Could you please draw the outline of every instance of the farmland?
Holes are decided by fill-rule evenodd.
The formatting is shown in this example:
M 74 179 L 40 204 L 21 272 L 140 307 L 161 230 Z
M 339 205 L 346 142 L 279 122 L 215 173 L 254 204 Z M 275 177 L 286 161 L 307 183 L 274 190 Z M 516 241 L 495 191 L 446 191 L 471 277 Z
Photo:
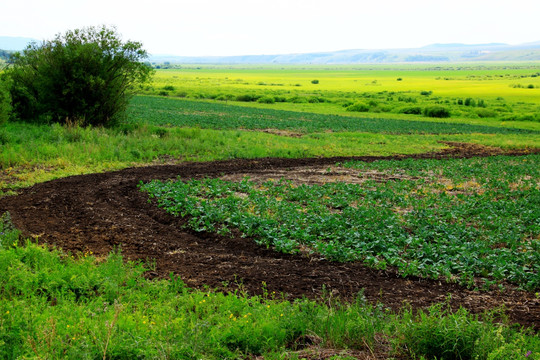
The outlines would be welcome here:
M 540 324 L 540 152 L 540 78 L 536 64 L 461 65 L 399 65 L 372 67 L 187 66 L 158 70 L 152 83 L 141 87 L 131 102 L 124 122 L 113 128 L 45 125 L 11 122 L 0 127 L 0 290 L 0 357 L 77 358 L 343 358 L 427 358 L 536 359 L 540 353 L 538 331 Z M 448 110 L 449 117 L 431 116 L 436 107 Z

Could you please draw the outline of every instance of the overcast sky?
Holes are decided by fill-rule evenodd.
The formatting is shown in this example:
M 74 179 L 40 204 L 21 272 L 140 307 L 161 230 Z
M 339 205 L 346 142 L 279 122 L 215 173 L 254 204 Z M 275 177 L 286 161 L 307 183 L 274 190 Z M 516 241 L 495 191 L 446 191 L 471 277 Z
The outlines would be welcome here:
M 540 41 L 540 0 L 375 0 L 371 1 L 319 0 L 160 0 L 154 1 L 76 0 L 0 0 L 2 18 L 0 22 L 0 36 L 21 36 L 43 40 L 70 29 L 103 24 L 116 26 L 123 39 L 141 41 L 150 53 L 192 56 L 301 53 L 350 49 L 373 49 L 418 47 L 434 43 L 479 43 L 500 42 L 512 44 Z

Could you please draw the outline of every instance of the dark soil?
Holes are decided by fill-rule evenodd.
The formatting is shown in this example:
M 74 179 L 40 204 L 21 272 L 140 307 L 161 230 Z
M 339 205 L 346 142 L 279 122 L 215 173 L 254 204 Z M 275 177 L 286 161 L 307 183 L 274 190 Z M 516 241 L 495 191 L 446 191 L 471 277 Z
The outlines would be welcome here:
M 445 301 L 450 294 L 452 307 L 462 306 L 476 313 L 504 305 L 511 321 L 538 330 L 540 326 L 540 300 L 533 294 L 517 290 L 510 285 L 504 292 L 495 291 L 485 292 L 471 290 L 461 286 L 440 281 L 410 277 L 404 278 L 392 270 L 379 271 L 368 268 L 360 263 L 334 263 L 315 257 L 281 254 L 256 245 L 251 239 L 194 232 L 181 228 L 186 220 L 170 216 L 149 202 L 146 194 L 138 191 L 137 184 L 155 179 L 217 177 L 226 174 L 267 172 L 272 169 L 291 169 L 308 166 L 332 165 L 339 161 L 354 159 L 372 161 L 391 157 L 360 157 L 354 158 L 276 159 L 235 160 L 207 163 L 193 163 L 132 168 L 114 172 L 69 177 L 39 184 L 21 191 L 19 195 L 0 198 L 0 214 L 9 211 L 15 224 L 25 236 L 39 237 L 39 241 L 73 252 L 91 251 L 98 256 L 104 256 L 116 248 L 120 248 L 124 256 L 132 260 L 140 259 L 155 261 L 155 269 L 148 273 L 149 277 L 167 277 L 171 271 L 177 274 L 191 287 L 198 288 L 204 287 L 233 289 L 239 286 L 250 294 L 260 294 L 264 283 L 268 292 L 282 293 L 289 299 L 302 297 L 321 298 L 324 287 L 331 296 L 351 300 L 362 290 L 369 302 L 378 302 L 397 310 L 407 301 L 414 309 L 427 307 L 432 304 Z M 454 143 L 452 148 L 438 153 L 392 157 L 434 158 L 488 156 L 502 153 L 501 149 L 487 148 L 476 145 Z M 521 155 L 530 151 L 520 151 L 511 155 Z

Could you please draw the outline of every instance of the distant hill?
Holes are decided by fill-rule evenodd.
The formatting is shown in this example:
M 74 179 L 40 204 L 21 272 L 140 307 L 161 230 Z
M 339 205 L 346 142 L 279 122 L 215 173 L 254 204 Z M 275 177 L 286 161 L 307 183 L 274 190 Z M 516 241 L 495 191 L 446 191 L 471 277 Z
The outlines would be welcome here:
M 221 56 L 192 57 L 157 55 L 151 56 L 150 61 L 157 63 L 216 64 L 356 64 L 395 63 L 440 62 L 489 61 L 540 61 L 540 42 L 535 42 L 518 45 L 511 45 L 499 43 L 481 44 L 461 44 L 457 43 L 447 44 L 434 44 L 419 48 L 368 50 L 364 49 L 298 54 L 264 55 Z
M 26 48 L 27 45 L 31 42 L 37 42 L 37 40 L 36 39 L 21 37 L 16 37 L 0 36 L 0 49 L 14 51 L 20 51 Z

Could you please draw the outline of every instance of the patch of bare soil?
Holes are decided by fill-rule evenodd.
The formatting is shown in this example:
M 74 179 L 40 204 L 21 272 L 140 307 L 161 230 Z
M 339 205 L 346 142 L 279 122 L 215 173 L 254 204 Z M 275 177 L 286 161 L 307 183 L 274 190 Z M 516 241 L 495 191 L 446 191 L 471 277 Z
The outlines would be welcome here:
M 338 162 L 353 160 L 371 161 L 394 158 L 434 158 L 488 156 L 502 153 L 500 149 L 495 150 L 468 144 L 452 144 L 452 148 L 441 152 L 409 156 L 340 158 L 239 160 L 132 168 L 114 172 L 69 177 L 39 184 L 23 190 L 18 195 L 0 198 L 0 213 L 9 211 L 16 226 L 27 236 L 39 237 L 40 241 L 73 252 L 91 251 L 98 256 L 104 256 L 115 248 L 120 248 L 125 257 L 134 260 L 138 259 L 155 261 L 156 270 L 148 273 L 148 277 L 167 277 L 171 271 L 177 274 L 190 286 L 196 288 L 208 287 L 223 289 L 226 283 L 230 289 L 240 284 L 249 294 L 261 294 L 263 281 L 269 292 L 283 293 L 289 299 L 304 297 L 319 299 L 325 289 L 335 297 L 350 301 L 362 290 L 367 300 L 373 303 L 380 302 L 386 306 L 397 310 L 407 301 L 415 310 L 444 301 L 451 295 L 450 304 L 455 307 L 463 306 L 476 313 L 504 305 L 512 322 L 540 329 L 540 301 L 532 294 L 509 287 L 502 293 L 497 291 L 485 292 L 474 291 L 455 284 L 413 277 L 404 278 L 392 270 L 380 271 L 371 269 L 358 262 L 336 263 L 315 257 L 281 254 L 257 245 L 249 238 L 195 232 L 182 228 L 186 220 L 169 215 L 149 202 L 147 196 L 136 188 L 139 182 L 155 179 L 251 176 L 270 174 L 278 179 L 285 170 L 293 170 L 314 182 L 323 181 L 324 174 L 319 173 Z M 532 151 L 521 151 L 507 154 L 518 155 Z M 346 172 L 337 176 L 354 177 Z

